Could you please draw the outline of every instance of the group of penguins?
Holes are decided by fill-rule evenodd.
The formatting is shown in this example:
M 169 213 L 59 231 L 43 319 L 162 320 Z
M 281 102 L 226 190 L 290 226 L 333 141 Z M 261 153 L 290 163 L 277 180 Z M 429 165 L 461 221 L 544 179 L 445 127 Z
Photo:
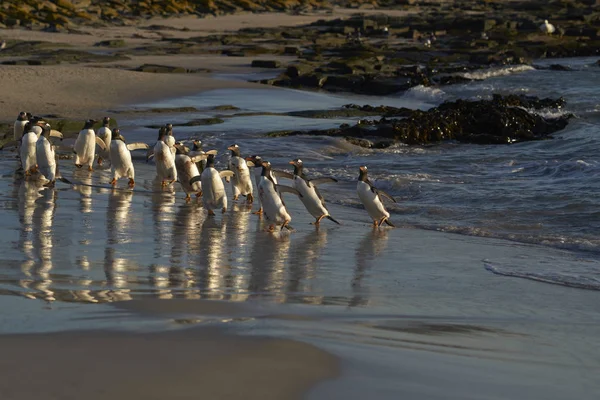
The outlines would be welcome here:
M 97 163 L 101 165 L 106 161 L 110 163 L 112 175 L 111 185 L 115 186 L 119 178 L 128 178 L 130 189 L 135 186 L 135 174 L 131 151 L 142 149 L 147 151 L 146 160 L 154 159 L 158 178 L 164 187 L 178 181 L 186 194 L 186 201 L 190 201 L 192 193 L 200 197 L 209 215 L 215 215 L 214 210 L 227 211 L 227 198 L 223 179 L 232 184 L 233 200 L 238 200 L 240 195 L 245 197 L 248 204 L 252 204 L 254 197 L 250 168 L 255 167 L 254 179 L 258 193 L 259 210 L 254 213 L 264 215 L 269 224 L 269 230 L 273 231 L 276 227 L 292 229 L 289 224 L 291 220 L 281 193 L 292 193 L 298 197 L 315 220 L 314 224 L 318 226 L 324 217 L 339 224 L 330 214 L 316 185 L 338 182 L 332 177 L 309 179 L 304 173 L 304 164 L 299 158 L 289 162 L 294 168 L 293 174 L 273 170 L 270 162 L 257 155 L 242 157 L 239 146 L 235 143 L 227 148 L 231 153 L 228 170 L 218 171 L 215 167 L 216 150 L 202 151 L 201 141 L 193 140 L 191 148 L 174 139 L 172 123 L 160 127 L 157 141 L 152 149 L 147 143 L 127 143 L 118 128 L 110 129 L 110 117 L 104 117 L 101 126 L 96 133 L 93 127 L 97 120 L 87 120 L 78 135 L 73 148 L 75 166 L 93 171 L 93 165 L 98 147 Z M 72 183 L 58 173 L 58 159 L 55 146 L 51 141 L 51 137 L 63 139 L 62 133 L 53 129 L 46 121 L 27 112 L 21 112 L 14 124 L 14 138 L 17 144 L 20 166 L 26 179 L 42 179 L 46 186 L 53 186 L 57 179 L 67 183 Z M 376 227 L 386 224 L 393 227 L 390 216 L 383 203 L 384 197 L 396 203 L 392 196 L 376 188 L 368 178 L 366 166 L 360 166 L 357 188 L 358 196 Z M 278 177 L 292 179 L 293 186 L 278 184 Z

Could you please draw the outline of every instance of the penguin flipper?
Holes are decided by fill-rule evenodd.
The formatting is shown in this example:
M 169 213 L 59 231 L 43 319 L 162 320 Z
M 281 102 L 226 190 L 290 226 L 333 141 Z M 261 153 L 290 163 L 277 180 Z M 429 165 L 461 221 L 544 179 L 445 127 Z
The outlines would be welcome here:
M 142 149 L 147 150 L 149 149 L 149 145 L 145 143 L 137 142 L 133 143 L 130 143 L 126 145 L 126 146 L 129 151 L 138 150 Z
M 255 166 L 254 162 L 253 162 L 249 160 L 246 161 L 248 167 L 255 167 Z
M 337 183 L 338 181 L 337 179 L 330 177 L 324 177 L 322 178 L 313 179 L 309 180 L 309 182 L 315 185 L 331 183 Z
M 383 191 L 384 190 L 375 189 L 375 193 L 377 193 L 380 197 L 382 196 L 387 198 L 395 203 L 397 203 L 397 202 L 394 197 Z
M 294 177 L 294 175 L 290 173 L 284 171 L 274 170 L 273 173 L 275 177 L 282 178 L 293 179 Z
M 100 137 L 96 136 L 95 139 L 96 143 L 102 150 L 106 150 L 107 147 L 105 142 Z
M 195 163 L 205 160 L 209 157 L 208 156 L 207 154 L 197 154 L 199 155 L 190 156 L 191 161 Z
M 52 129 L 50 132 L 50 136 L 52 137 L 56 137 L 61 139 L 61 140 L 63 139 L 63 135 L 60 131 L 54 130 Z
M 223 170 L 225 171 L 220 171 L 219 174 L 221 178 L 229 178 L 234 176 L 234 172 L 229 170 Z
M 297 190 L 294 188 L 284 185 L 277 184 L 276 186 L 275 184 L 276 190 L 277 190 L 281 193 L 285 193 L 286 192 L 294 194 L 298 196 L 299 197 L 303 197 L 301 193 Z
M 193 177 L 192 177 L 189 182 L 190 185 L 192 185 L 196 182 L 200 181 L 201 179 L 201 175 L 197 175 Z

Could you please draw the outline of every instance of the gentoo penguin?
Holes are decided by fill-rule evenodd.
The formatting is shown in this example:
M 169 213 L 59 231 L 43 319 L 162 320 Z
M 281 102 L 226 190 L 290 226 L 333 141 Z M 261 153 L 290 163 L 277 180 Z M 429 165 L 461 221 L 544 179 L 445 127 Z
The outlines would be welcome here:
M 29 120 L 26 112 L 22 111 L 23 112 L 20 112 L 15 122 L 14 121 L 13 133 L 15 142 L 16 141 L 20 141 L 25 132 L 24 131 L 25 126 Z
M 191 194 L 195 193 L 197 198 L 202 195 L 202 183 L 200 179 L 191 184 L 190 182 L 192 178 L 201 175 L 197 166 L 197 163 L 207 158 L 209 153 L 215 155 L 216 151 L 210 151 L 206 153 L 199 151 L 187 154 L 179 143 L 175 145 L 177 152 L 175 158 L 175 163 L 179 181 L 186 195 L 185 201 L 187 202 L 191 201 Z
M 110 154 L 112 135 L 112 131 L 109 126 L 110 126 L 110 117 L 104 117 L 102 123 L 102 127 L 98 129 L 96 137 L 98 141 L 99 138 L 104 144 L 104 148 L 100 148 L 99 155 L 97 161 L 98 165 L 102 165 L 104 159 L 108 159 L 110 162 Z
M 250 167 L 254 166 L 254 176 L 257 192 L 260 183 L 262 172 L 262 158 L 258 155 L 253 155 L 245 158 L 245 159 Z M 263 209 L 260 197 L 258 198 L 259 209 L 253 213 L 256 214 L 263 214 Z M 277 178 L 273 174 L 274 183 L 277 184 Z
M 111 163 L 112 177 L 111 185 L 116 185 L 118 178 L 125 177 L 129 178 L 129 187 L 133 188 L 135 184 L 134 176 L 135 176 L 131 155 L 131 150 L 144 149 L 148 150 L 149 146 L 144 143 L 136 143 L 126 144 L 123 137 L 120 133 L 118 128 L 111 132 L 111 142 L 109 151 Z
M 289 225 L 291 217 L 287 210 L 280 192 L 290 192 L 300 196 L 299 192 L 295 189 L 287 186 L 276 184 L 274 178 L 270 162 L 263 160 L 262 167 L 261 178 L 258 189 L 259 195 L 263 208 L 264 215 L 270 224 L 269 231 L 273 231 L 275 225 L 281 224 L 281 231 L 284 227 L 289 230 L 293 229 Z
M 55 151 L 53 144 L 49 140 L 51 132 L 51 126 L 48 124 L 40 121 L 38 124 L 43 127 L 43 131 L 36 144 L 36 153 L 38 169 L 42 176 L 48 180 L 47 185 L 53 186 L 56 180 L 57 174 L 57 167 Z
M 193 140 L 192 143 L 192 151 L 194 152 L 198 152 L 203 151 L 202 144 L 203 143 L 199 140 Z M 197 166 L 200 173 L 203 171 L 206 165 L 206 159 L 204 159 L 196 163 Z
M 28 132 L 23 135 L 21 139 L 21 143 L 19 151 L 20 155 L 21 166 L 27 177 L 37 171 L 37 167 L 36 146 L 38 139 L 38 135 L 33 130 L 29 130 Z
M 153 156 L 155 160 L 157 175 L 160 180 L 163 187 L 171 184 L 176 181 L 178 177 L 175 162 L 175 158 L 174 154 L 166 143 L 167 137 L 167 131 L 165 127 L 162 127 L 159 131 L 159 136 L 154 148 L 154 152 Z
M 74 158 L 74 163 L 77 168 L 81 168 L 83 165 L 87 165 L 89 171 L 93 171 L 92 165 L 95 157 L 96 137 L 93 126 L 97 121 L 90 119 L 85 122 L 84 128 L 79 133 L 74 146 L 75 157 Z
M 222 178 L 234 176 L 232 171 L 217 171 L 214 166 L 216 153 L 210 153 L 207 158 L 207 165 L 201 175 L 193 177 L 189 182 L 192 185 L 199 180 L 201 181 L 202 193 L 202 197 L 204 206 L 208 211 L 208 215 L 215 215 L 213 209 L 221 208 L 223 214 L 227 208 L 227 198 Z
M 555 27 L 546 20 L 545 20 L 543 24 L 539 27 L 542 32 L 547 34 L 550 35 L 554 33 L 555 31 Z
M 386 210 L 381 197 L 386 197 L 395 203 L 397 201 L 390 195 L 381 190 L 378 190 L 370 181 L 367 176 L 367 166 L 362 166 L 358 169 L 360 170 L 357 187 L 357 192 L 360 199 L 376 227 L 380 226 L 384 222 L 390 226 L 396 226 L 389 221 L 390 213 Z
M 228 147 L 231 152 L 231 157 L 229 163 L 229 168 L 234 174 L 231 180 L 232 185 L 233 199 L 234 201 L 238 199 L 239 195 L 244 195 L 247 199 L 247 203 L 250 204 L 253 202 L 253 188 L 247 161 L 241 157 L 239 145 L 234 144 Z
M 296 159 L 289 162 L 294 168 L 293 186 L 300 194 L 300 199 L 308 211 L 316 220 L 314 224 L 318 226 L 323 218 L 327 218 L 338 224 L 340 223 L 331 217 L 325 205 L 325 200 L 319 192 L 317 188 L 316 184 L 320 184 L 333 182 L 337 182 L 336 179 L 328 177 L 310 180 L 304 175 L 303 170 L 304 166 L 301 159 Z

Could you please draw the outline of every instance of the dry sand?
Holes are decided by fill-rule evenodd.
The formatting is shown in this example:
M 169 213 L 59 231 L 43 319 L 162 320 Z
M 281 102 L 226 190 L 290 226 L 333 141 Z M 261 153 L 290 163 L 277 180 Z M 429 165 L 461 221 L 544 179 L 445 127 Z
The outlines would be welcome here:
M 33 399 L 58 400 L 82 398 L 87 400 L 122 399 L 134 400 L 169 399 L 287 399 L 300 398 L 313 385 L 324 379 L 336 377 L 339 367 L 336 358 L 310 345 L 290 340 L 232 336 L 216 330 L 200 329 L 141 334 L 131 333 L 103 332 L 64 333 L 32 335 L 10 335 L 0 337 L 0 399 L 5 400 L 28 400 Z

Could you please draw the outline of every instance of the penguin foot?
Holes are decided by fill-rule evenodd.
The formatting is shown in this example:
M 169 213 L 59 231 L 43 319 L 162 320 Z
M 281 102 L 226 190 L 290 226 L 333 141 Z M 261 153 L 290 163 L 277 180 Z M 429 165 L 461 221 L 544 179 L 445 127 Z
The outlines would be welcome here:
M 93 172 L 93 169 L 91 165 L 88 166 L 88 171 L 91 172 Z
M 100 167 L 103 163 L 103 159 L 102 157 L 98 157 L 97 162 L 97 163 Z
M 197 192 L 195 196 L 197 197 L 195 198 L 200 198 L 202 195 L 202 191 L 198 191 L 200 192 Z
M 167 186 L 166 182 L 163 180 L 161 182 L 161 187 L 163 187 Z
M 129 182 L 128 184 L 130 188 L 133 188 L 135 186 L 135 182 L 133 178 L 131 178 L 130 177 Z
M 80 164 L 76 164 L 74 165 L 78 168 L 82 168 L 82 165 Z
M 239 195 L 234 195 L 233 197 L 233 201 L 237 201 L 239 197 Z
M 292 230 L 293 228 L 287 224 L 291 221 L 287 220 L 281 225 L 280 231 L 281 231 L 285 228 L 289 229 L 287 230 Z
M 115 178 L 114 177 L 110 183 L 112 186 L 115 186 L 117 182 L 117 179 Z
M 215 214 L 213 210 L 211 209 L 208 210 L 208 215 L 211 216 L 215 216 Z
M 174 179 L 170 181 L 169 180 L 168 185 L 172 185 L 175 181 L 175 179 Z
M 317 218 L 315 222 L 313 223 L 312 224 L 318 227 L 319 226 L 322 219 L 326 217 L 326 215 L 321 215 L 321 216 Z
M 185 198 L 185 202 L 188 203 L 191 201 L 191 197 L 190 194 L 187 194 Z
M 225 213 L 227 209 L 224 207 L 222 209 L 222 213 Z
M 251 193 L 246 196 L 247 200 L 246 198 L 248 204 L 252 204 L 253 203 L 253 199 L 254 199 L 252 194 Z
M 378 221 L 376 220 L 373 221 L 373 226 L 376 227 L 380 226 L 378 225 Z
M 259 208 L 259 210 L 252 213 L 260 216 L 263 214 L 263 209 L 261 208 L 263 207 Z
M 267 232 L 271 232 L 269 233 L 275 232 L 275 227 L 272 223 L 267 229 Z

